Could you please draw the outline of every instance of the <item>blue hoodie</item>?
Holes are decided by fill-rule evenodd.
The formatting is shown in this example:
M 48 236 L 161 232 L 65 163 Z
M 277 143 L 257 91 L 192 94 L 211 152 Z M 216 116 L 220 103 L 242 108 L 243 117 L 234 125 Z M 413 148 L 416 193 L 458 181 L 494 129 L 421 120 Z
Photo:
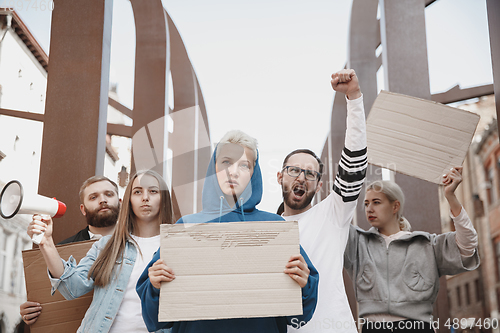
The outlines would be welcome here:
M 316 306 L 319 277 L 318 272 L 312 264 L 304 250 L 300 246 L 300 252 L 308 265 L 310 272 L 307 284 L 302 290 L 303 315 L 285 317 L 245 318 L 175 322 L 158 322 L 159 298 L 160 290 L 153 287 L 148 278 L 148 270 L 160 257 L 160 251 L 156 252 L 153 258 L 144 271 L 138 281 L 136 289 L 141 301 L 143 318 L 149 331 L 155 331 L 162 328 L 173 328 L 173 333 L 213 333 L 217 332 L 224 333 L 256 333 L 269 333 L 278 332 L 283 333 L 287 331 L 287 324 L 297 328 L 304 324 L 311 319 Z M 215 170 L 216 150 L 213 155 L 208 168 L 202 195 L 203 210 L 199 213 L 185 216 L 178 220 L 177 223 L 229 222 L 244 221 L 269 221 L 284 220 L 278 215 L 258 210 L 254 207 L 260 202 L 262 195 L 262 177 L 260 167 L 257 158 L 250 182 L 238 199 L 238 203 L 231 208 L 226 200 L 217 180 Z

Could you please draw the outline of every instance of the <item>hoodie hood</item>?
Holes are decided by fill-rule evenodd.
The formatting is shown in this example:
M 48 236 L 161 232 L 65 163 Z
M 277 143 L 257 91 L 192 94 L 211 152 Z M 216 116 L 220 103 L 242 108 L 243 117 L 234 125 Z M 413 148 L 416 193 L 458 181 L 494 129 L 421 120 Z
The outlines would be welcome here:
M 177 222 L 185 223 L 219 222 L 220 216 L 220 222 L 239 221 L 243 221 L 247 220 L 252 221 L 261 220 L 254 215 L 258 212 L 266 215 L 271 213 L 260 212 L 256 209 L 256 205 L 260 203 L 263 191 L 262 176 L 259 161 L 259 155 L 257 151 L 257 158 L 255 162 L 254 170 L 249 183 L 239 197 L 237 203 L 231 207 L 227 201 L 218 183 L 216 172 L 216 160 L 218 145 L 214 151 L 208 167 L 202 193 L 202 202 L 203 208 L 201 213 L 184 216 Z M 276 218 L 272 218 L 269 220 L 276 220 Z

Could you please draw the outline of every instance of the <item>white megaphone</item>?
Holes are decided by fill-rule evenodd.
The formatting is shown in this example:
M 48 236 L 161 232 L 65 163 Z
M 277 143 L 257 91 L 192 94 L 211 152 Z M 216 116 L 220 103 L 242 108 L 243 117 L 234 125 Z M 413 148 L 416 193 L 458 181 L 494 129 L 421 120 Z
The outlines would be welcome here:
M 8 219 L 12 218 L 18 214 L 44 214 L 49 215 L 52 217 L 62 217 L 66 211 L 66 205 L 58 200 L 35 194 L 28 195 L 24 193 L 22 184 L 16 180 L 12 180 L 5 185 L 0 195 L 0 214 L 3 218 Z M 34 234 L 32 238 L 33 243 L 38 244 L 41 242 L 44 233 L 39 234 Z

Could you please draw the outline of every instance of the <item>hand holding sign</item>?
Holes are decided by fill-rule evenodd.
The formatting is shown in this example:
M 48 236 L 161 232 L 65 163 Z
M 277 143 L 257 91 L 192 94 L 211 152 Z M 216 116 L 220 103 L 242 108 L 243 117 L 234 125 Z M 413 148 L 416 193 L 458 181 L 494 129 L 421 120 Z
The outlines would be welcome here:
M 462 209 L 462 206 L 458 199 L 455 195 L 455 191 L 458 186 L 462 181 L 462 173 L 463 167 L 455 167 L 450 169 L 450 170 L 447 174 L 443 175 L 442 185 L 444 185 L 444 191 L 445 197 L 450 205 L 450 209 L 452 213 L 455 217 L 459 215 Z
M 301 254 L 292 256 L 286 266 L 284 273 L 288 274 L 301 288 L 305 287 L 307 283 L 310 271 L 302 255 Z
M 458 186 L 462 181 L 462 173 L 463 167 L 455 167 L 450 169 L 450 170 L 447 174 L 443 175 L 443 185 L 445 185 L 444 189 L 445 191 L 445 195 L 449 195 L 454 194 L 455 191 Z
M 148 275 L 151 283 L 155 288 L 160 289 L 161 287 L 161 282 L 170 282 L 175 279 L 175 275 L 172 269 L 166 265 L 163 259 L 158 259 L 148 270 Z

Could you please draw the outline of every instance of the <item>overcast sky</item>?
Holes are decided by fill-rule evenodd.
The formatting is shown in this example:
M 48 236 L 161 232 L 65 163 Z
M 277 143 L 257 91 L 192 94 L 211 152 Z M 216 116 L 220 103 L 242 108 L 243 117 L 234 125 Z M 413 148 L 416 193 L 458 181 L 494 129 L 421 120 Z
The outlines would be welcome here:
M 346 62 L 347 38 L 349 28 L 351 0 L 313 0 L 309 1 L 283 0 L 256 0 L 244 2 L 225 0 L 162 0 L 180 32 L 199 80 L 206 104 L 212 141 L 217 142 L 227 130 L 241 129 L 259 140 L 265 194 L 260 209 L 274 211 L 282 198 L 275 177 L 285 155 L 295 148 L 310 148 L 319 155 L 328 134 L 331 109 L 334 95 L 329 82 L 332 73 L 343 68 Z M 442 92 L 458 83 L 463 88 L 492 83 L 492 75 L 485 0 L 439 0 L 426 9 L 426 21 L 431 93 Z M 126 0 L 114 0 L 112 47 L 110 80 L 117 84 L 120 101 L 132 109 L 133 103 L 134 60 L 135 52 L 135 30 L 130 2 Z M 48 54 L 50 34 L 50 12 L 25 11 L 19 13 Z

